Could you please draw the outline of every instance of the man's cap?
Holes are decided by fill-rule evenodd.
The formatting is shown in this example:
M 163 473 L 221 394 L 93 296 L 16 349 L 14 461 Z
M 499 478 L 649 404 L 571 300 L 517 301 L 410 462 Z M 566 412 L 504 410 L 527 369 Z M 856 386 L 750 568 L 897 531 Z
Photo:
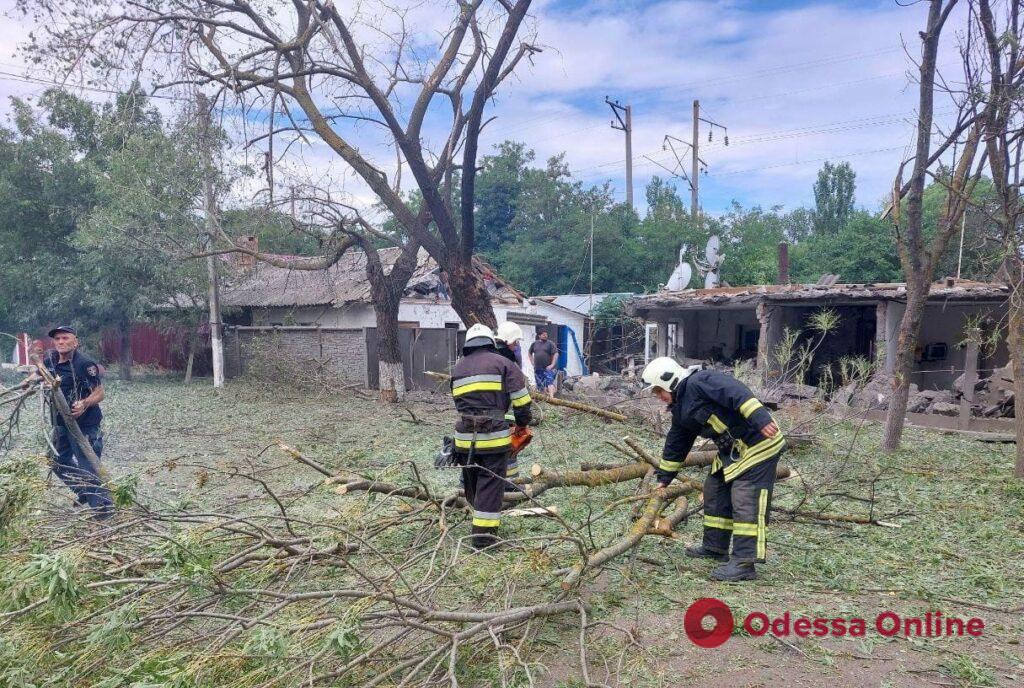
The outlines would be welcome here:
M 71 334 L 77 336 L 77 331 L 73 328 L 69 326 L 58 326 L 51 329 L 48 333 L 48 337 L 52 338 L 58 333 L 63 332 Z

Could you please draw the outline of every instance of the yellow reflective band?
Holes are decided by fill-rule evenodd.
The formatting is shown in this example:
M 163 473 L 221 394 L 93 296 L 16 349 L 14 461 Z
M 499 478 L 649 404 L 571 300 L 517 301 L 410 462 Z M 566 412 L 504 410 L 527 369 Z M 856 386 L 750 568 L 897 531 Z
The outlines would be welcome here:
M 735 522 L 733 526 L 733 534 L 737 536 L 745 536 L 754 537 L 758 536 L 759 530 L 758 525 L 754 523 L 749 523 Z
M 758 559 L 766 559 L 766 529 L 768 498 L 768 489 L 761 489 L 759 497 L 756 555 Z
M 493 391 L 502 392 L 503 386 L 500 381 L 495 382 L 485 381 L 480 382 L 476 382 L 460 386 L 454 388 L 452 392 L 455 397 L 461 396 L 471 392 L 482 391 Z
M 763 405 L 757 398 L 751 398 L 745 402 L 739 407 L 739 411 L 744 418 L 748 418 L 758 409 L 763 407 Z
M 525 387 L 517 391 L 513 392 L 510 395 L 513 399 L 529 395 L 529 387 Z
M 659 466 L 658 465 L 659 470 L 668 471 L 679 471 L 683 466 L 683 461 L 669 461 L 664 459 L 660 461 Z
M 496 527 L 500 525 L 500 519 L 486 519 L 473 517 L 472 521 L 472 525 L 482 527 Z
M 767 452 L 773 453 L 782 447 L 784 440 L 780 433 L 774 437 L 766 439 L 752 446 L 745 446 L 741 452 L 741 460 L 745 460 L 755 458 Z
M 782 448 L 784 441 L 780 433 L 775 437 L 757 444 L 750 448 L 740 460 L 726 467 L 724 471 L 724 478 L 728 481 L 750 468 L 774 457 Z
M 711 426 L 717 433 L 723 433 L 727 431 L 727 427 L 715 414 L 711 414 L 708 419 L 707 424 Z
M 513 477 L 518 475 L 519 471 L 518 467 L 514 468 L 507 468 L 505 473 L 506 477 Z
M 528 395 L 512 400 L 512 406 L 517 408 L 531 403 L 532 398 Z
M 703 523 L 705 527 L 715 528 L 725 530 L 733 530 L 733 520 L 728 518 L 705 515 Z
M 455 439 L 455 447 L 462 449 L 468 449 L 474 446 L 478 449 L 482 449 L 499 447 L 511 445 L 511 437 L 506 436 L 501 438 L 486 440 L 467 440 Z
M 716 455 L 711 465 L 711 472 L 714 473 L 722 469 L 722 462 L 720 457 Z

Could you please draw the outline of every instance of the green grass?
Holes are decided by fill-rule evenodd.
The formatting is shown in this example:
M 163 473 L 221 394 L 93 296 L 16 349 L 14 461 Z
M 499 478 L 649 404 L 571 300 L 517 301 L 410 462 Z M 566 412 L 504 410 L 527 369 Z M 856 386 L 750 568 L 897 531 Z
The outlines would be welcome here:
M 682 609 L 697 597 L 716 596 L 727 602 L 739 619 L 751 610 L 813 616 L 873 616 L 889 608 L 908 615 L 938 609 L 950 614 L 998 617 L 982 642 L 950 640 L 911 643 L 918 659 L 965 685 L 1003 685 L 1007 674 L 1024 677 L 1019 658 L 1020 619 L 966 606 L 965 602 L 999 608 L 1019 606 L 1024 582 L 1024 485 L 1012 479 L 1013 446 L 975 442 L 908 428 L 902 452 L 884 456 L 878 449 L 879 427 L 819 418 L 812 423 L 821 443 L 785 456 L 802 477 L 778 484 L 774 501 L 779 507 L 875 518 L 900 527 L 822 523 L 776 514 L 770 530 L 769 561 L 753 585 L 713 585 L 705 579 L 711 565 L 683 558 L 682 547 L 700 536 L 700 515 L 680 527 L 682 542 L 648 537 L 637 552 L 664 563 L 660 568 L 625 556 L 583 587 L 592 618 L 657 630 L 648 657 L 631 657 L 630 675 L 636 685 L 673 685 L 663 671 L 673 649 L 692 647 L 681 633 Z M 266 477 L 295 514 L 342 524 L 358 523 L 370 513 L 395 514 L 392 500 L 338 497 L 313 470 L 291 461 L 275 446 L 282 441 L 333 470 L 352 470 L 400 484 L 411 481 L 410 461 L 432 490 L 442 493 L 455 489 L 455 471 L 434 471 L 431 459 L 452 420 L 450 399 L 412 403 L 418 423 L 405 411 L 352 391 L 327 398 L 233 381 L 219 394 L 203 383 L 110 381 L 105 405 L 105 463 L 118 481 L 120 500 L 165 510 L 187 504 L 192 508 L 265 513 L 275 508 L 256 483 L 228 475 L 237 468 L 281 466 Z M 100 596 L 81 587 L 91 576 L 69 552 L 41 552 L 29 532 L 0 538 L 0 555 L 0 612 L 13 610 L 52 586 L 55 601 L 4 630 L 0 650 L 0 686 L 62 685 L 74 656 L 48 650 L 61 623 L 104 607 Z M 141 651 L 119 627 L 131 609 L 91 620 L 92 659 L 109 653 L 102 685 L 210 685 L 241 670 L 257 677 L 288 661 L 290 639 L 269 628 L 256 628 L 241 636 L 234 647 L 248 659 L 225 660 L 195 681 L 182 656 Z M 530 539 L 530 551 L 468 560 L 441 592 L 455 608 L 470 608 L 507 593 L 509 581 L 522 581 L 520 595 L 530 588 L 558 592 L 550 572 L 574 562 L 570 544 L 544 548 Z M 548 406 L 534 442 L 519 462 L 525 468 L 535 461 L 550 470 L 577 468 L 581 461 L 619 463 L 623 458 L 603 442 L 631 433 L 656 454 L 661 439 L 644 428 L 628 428 Z M 608 544 L 628 523 L 628 507 L 586 529 L 581 525 L 611 500 L 633 494 L 635 483 L 590 489 L 574 488 L 547 491 L 541 501 L 558 505 L 563 518 L 590 547 Z M 221 543 L 208 543 L 202 530 L 183 527 L 155 553 L 168 560 L 161 574 L 209 582 L 212 564 L 228 556 Z M 578 630 L 571 621 L 547 623 L 528 646 L 533 673 L 553 685 L 580 685 L 578 677 L 557 678 L 559 666 L 579 666 L 571 644 Z M 43 450 L 36 418 L 26 418 L 17 447 L 5 459 L 19 476 Z M 458 657 L 463 685 L 501 685 L 499 664 L 469 653 Z M 341 622 L 316 636 L 326 652 L 346 653 L 365 641 L 352 626 Z M 561 534 L 558 523 L 545 519 L 508 519 L 502 528 L 508 538 Z M 784 667 L 794 656 L 770 639 L 737 637 L 734 642 L 748 642 L 758 654 L 745 663 L 769 662 Z M 594 639 L 588 651 L 592 666 L 616 662 L 623 649 L 614 634 Z M 833 646 L 802 640 L 807 660 L 824 672 L 841 670 Z M 872 655 L 908 641 L 870 638 L 846 642 L 850 652 Z M 417 530 L 391 530 L 378 545 L 396 553 L 409 545 Z M 71 500 L 58 483 L 34 497 L 59 510 Z M 255 585 L 272 574 L 270 566 L 243 573 L 235 586 Z M 505 672 L 510 685 L 525 685 L 525 676 Z M 0 481 L 0 492 L 16 483 Z

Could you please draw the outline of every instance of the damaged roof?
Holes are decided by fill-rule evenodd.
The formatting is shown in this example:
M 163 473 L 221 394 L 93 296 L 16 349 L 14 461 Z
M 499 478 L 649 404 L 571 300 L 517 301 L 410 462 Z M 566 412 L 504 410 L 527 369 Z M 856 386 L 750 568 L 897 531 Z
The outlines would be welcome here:
M 242 272 L 223 288 L 221 299 L 223 305 L 238 307 L 286 307 L 331 305 L 336 306 L 355 303 L 371 303 L 370 285 L 366 275 L 366 254 L 358 250 L 349 250 L 331 267 L 319 270 L 303 270 L 279 267 L 260 262 Z M 423 297 L 436 291 L 439 281 L 437 263 L 422 248 L 418 255 L 418 264 L 405 291 L 405 297 Z M 481 279 L 489 272 L 495 276 L 493 300 L 505 303 L 520 303 L 525 296 L 496 276 L 496 271 L 480 259 L 474 257 L 475 268 Z M 400 248 L 385 248 L 377 250 L 385 271 L 390 270 L 400 253 Z
M 724 307 L 746 305 L 753 307 L 759 303 L 861 301 L 902 300 L 906 298 L 906 283 L 867 283 L 863 284 L 835 284 L 831 286 L 808 284 L 774 285 L 759 285 L 666 291 L 635 297 L 628 302 L 625 309 L 632 315 L 643 316 L 652 310 L 673 309 L 693 309 L 707 307 Z M 968 300 L 1001 301 L 1007 297 L 1009 289 L 1005 284 L 951 279 L 933 283 L 928 300 Z

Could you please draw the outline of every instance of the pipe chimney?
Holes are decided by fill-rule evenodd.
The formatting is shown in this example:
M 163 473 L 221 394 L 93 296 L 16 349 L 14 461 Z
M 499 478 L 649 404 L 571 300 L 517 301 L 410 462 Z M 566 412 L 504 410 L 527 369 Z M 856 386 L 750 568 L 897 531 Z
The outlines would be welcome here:
M 785 240 L 778 243 L 778 273 L 777 284 L 790 284 L 789 269 L 788 244 Z
M 258 252 L 258 237 L 254 235 L 240 236 L 235 239 L 236 246 L 246 249 L 250 251 Z M 255 256 L 239 252 L 235 252 L 235 265 L 242 268 L 250 268 L 255 266 L 256 262 Z

